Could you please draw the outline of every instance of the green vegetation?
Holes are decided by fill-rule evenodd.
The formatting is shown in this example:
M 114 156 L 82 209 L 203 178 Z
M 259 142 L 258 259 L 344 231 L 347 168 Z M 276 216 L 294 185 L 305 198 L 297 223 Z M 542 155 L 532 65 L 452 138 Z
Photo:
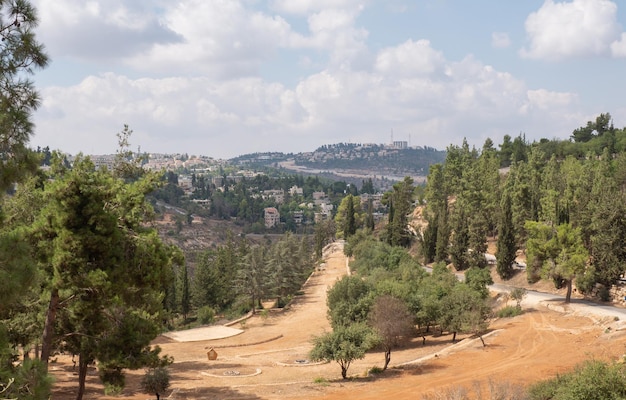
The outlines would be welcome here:
M 224 313 L 234 316 L 238 316 L 261 307 L 260 302 L 265 299 L 276 299 L 279 307 L 283 307 L 299 290 L 314 269 L 313 249 L 306 238 L 298 239 L 293 235 L 285 234 L 281 239 L 270 245 L 251 244 L 244 238 L 240 238 L 236 241 L 231 235 L 225 244 L 214 249 L 205 251 L 197 256 L 198 260 L 190 286 L 192 308 L 199 311 L 209 307 L 219 314 Z M 182 294 L 176 298 L 170 311 L 177 314 L 182 308 Z
M 521 308 L 514 306 L 506 306 L 496 311 L 496 316 L 499 318 L 511 318 L 522 314 L 523 312 Z
M 24 182 L 37 170 L 38 156 L 27 147 L 34 130 L 32 115 L 40 103 L 40 98 L 29 77 L 35 70 L 46 66 L 49 59 L 34 34 L 38 21 L 36 11 L 28 0 L 0 2 L 0 84 L 2 88 L 0 92 L 0 202 L 7 191 L 12 191 L 15 183 Z M 33 306 L 28 307 L 22 300 L 32 293 L 38 276 L 30 251 L 26 225 L 10 223 L 10 211 L 0 205 L 0 398 L 49 399 L 51 383 L 45 364 L 38 360 L 20 360 L 16 350 L 18 346 L 30 341 L 42 322 L 28 312 Z M 29 205 L 38 201 L 38 196 L 34 195 L 30 201 L 25 202 L 19 214 L 30 214 Z
M 375 301 L 369 315 L 369 323 L 373 328 L 380 338 L 380 342 L 385 354 L 385 361 L 381 371 L 386 370 L 391 359 L 391 352 L 393 348 L 398 346 L 403 342 L 409 340 L 415 333 L 414 317 L 412 316 L 407 304 L 402 300 L 390 295 L 381 295 Z
M 533 385 L 528 390 L 530 400 L 593 400 L 622 399 L 626 397 L 626 379 L 624 378 L 626 371 L 624 364 L 609 364 L 605 362 L 594 360 L 590 360 L 581 364 L 573 371 Z
M 148 370 L 142 379 L 141 385 L 145 392 L 151 394 L 155 394 L 157 400 L 159 400 L 161 395 L 169 388 L 170 384 L 170 378 L 169 371 L 164 367 L 159 367 L 155 368 L 152 368 Z
M 377 343 L 377 338 L 373 331 L 365 323 L 356 323 L 346 326 L 335 327 L 332 332 L 323 335 L 315 338 L 313 342 L 314 346 L 310 353 L 310 358 L 314 361 L 335 361 L 340 365 L 342 378 L 347 380 L 347 372 L 352 361 L 363 358 L 367 350 L 373 348 Z
M 334 360 L 341 364 L 343 377 L 352 360 L 360 358 L 360 352 L 368 344 L 372 346 L 374 342 L 382 347 L 384 354 L 384 363 L 381 370 L 386 370 L 390 362 L 392 349 L 415 336 L 418 332 L 416 325 L 421 326 L 420 333 L 422 337 L 433 325 L 452 334 L 452 341 L 456 340 L 457 333 L 467 333 L 476 335 L 482 340 L 481 334 L 486 330 L 491 311 L 486 298 L 486 287 L 491 281 L 484 273 L 487 269 L 469 272 L 468 284 L 461 282 L 442 265 L 436 265 L 431 274 L 427 273 L 416 259 L 404 247 L 391 245 L 374 237 L 372 231 L 360 230 L 350 237 L 344 251 L 349 252 L 354 259 L 350 266 L 354 274 L 345 276 L 329 289 L 327 298 L 328 316 L 334 331 L 314 340 L 314 355 L 317 359 Z M 355 326 L 362 326 L 358 334 L 345 331 Z M 367 342 L 364 336 L 373 335 Z
M 609 288 L 624 271 L 626 256 L 623 239 L 626 234 L 626 193 L 624 184 L 626 175 L 626 130 L 613 128 L 609 113 L 600 116 L 585 127 L 573 131 L 574 142 L 553 140 L 528 143 L 522 135 L 513 140 L 507 136 L 497 151 L 489 138 L 480 151 L 466 144 L 448 147 L 445 163 L 431 166 L 425 194 L 426 207 L 423 214 L 428 225 L 417 234 L 423 262 L 443 261 L 452 263 L 457 270 L 484 269 L 487 238 L 497 236 L 497 272 L 502 279 L 513 277 L 515 257 L 520 249 L 528 254 L 527 278 L 530 283 L 542 279 L 551 279 L 557 287 L 567 287 L 569 301 L 574 285 L 580 293 L 589 294 L 599 283 Z
M 517 287 L 517 288 L 512 289 L 509 294 L 510 298 L 513 299 L 516 303 L 516 307 L 521 310 L 521 301 L 525 298 L 527 294 L 527 290 L 525 288 L 521 288 Z

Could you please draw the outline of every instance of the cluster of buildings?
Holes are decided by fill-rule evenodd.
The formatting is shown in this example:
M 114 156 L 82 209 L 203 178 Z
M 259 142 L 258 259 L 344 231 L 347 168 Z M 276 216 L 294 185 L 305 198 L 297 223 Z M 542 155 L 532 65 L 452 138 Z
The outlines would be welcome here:
M 228 165 L 227 161 L 214 159 L 210 157 L 200 156 L 157 154 L 150 154 L 145 157 L 143 167 L 149 170 L 160 171 L 177 171 L 178 185 L 186 195 L 192 195 L 195 189 L 192 174 L 203 175 L 207 181 L 219 190 L 225 190 L 226 183 L 235 184 L 246 178 L 251 178 L 262 173 L 244 170 L 238 170 L 237 174 L 223 175 L 216 175 L 217 172 Z M 313 192 L 312 201 L 300 204 L 301 210 L 291 211 L 291 217 L 296 225 L 304 224 L 304 209 L 314 210 L 314 223 L 319 223 L 332 217 L 334 207 L 330 200 L 325 192 Z M 281 215 L 276 207 L 266 207 L 264 211 L 264 223 L 266 228 L 271 228 L 280 224 Z M 263 190 L 256 195 L 266 200 L 272 199 L 278 205 L 285 203 L 286 191 L 282 189 Z M 108 155 L 91 155 L 90 158 L 96 167 L 102 167 L 113 168 L 116 160 L 116 154 Z M 381 200 L 383 194 L 362 194 L 360 198 L 363 207 L 371 201 L 375 210 L 382 207 Z M 287 192 L 292 197 L 303 196 L 303 188 L 293 186 Z M 366 149 L 373 151 L 382 146 L 378 145 L 362 145 L 353 148 L 359 151 Z M 210 199 L 194 199 L 194 203 L 206 206 L 210 206 Z M 406 142 L 399 142 L 393 145 L 399 148 L 406 148 Z M 384 149 L 378 151 L 388 151 Z
M 313 192 L 312 196 L 313 202 L 299 204 L 301 208 L 315 209 L 314 216 L 314 222 L 318 223 L 328 219 L 332 218 L 333 205 L 325 192 Z M 268 207 L 264 209 L 264 220 L 266 228 L 271 228 L 277 226 L 280 222 L 280 212 L 274 207 Z M 272 198 L 277 204 L 283 204 L 285 193 L 281 188 L 277 190 L 266 190 L 261 193 L 264 199 Z M 291 216 L 295 224 L 300 226 L 304 221 L 304 211 L 300 210 L 293 211 Z M 289 192 L 292 196 L 303 195 L 303 189 L 293 185 Z
M 295 159 L 300 162 L 325 162 L 335 160 L 346 160 L 369 159 L 376 157 L 388 157 L 396 153 L 401 150 L 409 149 L 408 142 L 404 141 L 395 141 L 390 144 L 376 144 L 372 143 L 360 144 L 341 144 L 324 146 L 313 152 L 302 153 Z

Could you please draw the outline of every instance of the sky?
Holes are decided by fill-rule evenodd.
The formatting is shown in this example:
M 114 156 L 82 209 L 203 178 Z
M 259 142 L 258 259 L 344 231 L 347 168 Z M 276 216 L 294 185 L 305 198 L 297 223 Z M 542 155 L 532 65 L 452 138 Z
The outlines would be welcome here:
M 527 140 L 568 139 L 574 129 L 608 111 L 619 128 L 626 126 L 626 3 L 613 0 L 117 0 L 32 0 L 41 21 L 35 33 L 51 58 L 49 66 L 31 76 L 43 100 L 33 116 L 36 126 L 30 147 L 45 146 L 73 154 L 110 154 L 118 149 L 117 135 L 127 123 L 133 132 L 130 141 L 132 148 L 151 153 L 184 153 L 224 159 L 255 152 L 278 151 L 293 153 L 312 151 L 325 144 L 406 141 L 412 146 L 428 146 L 443 150 L 466 139 L 471 146 L 481 147 L 487 137 L 500 144 L 504 135 L 524 135 Z

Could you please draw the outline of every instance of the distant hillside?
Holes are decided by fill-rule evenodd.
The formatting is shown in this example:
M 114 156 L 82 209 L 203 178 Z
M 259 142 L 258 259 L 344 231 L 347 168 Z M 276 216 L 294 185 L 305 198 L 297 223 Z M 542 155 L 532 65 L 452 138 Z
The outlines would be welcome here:
M 428 147 L 409 147 L 405 145 L 363 144 L 341 144 L 325 145 L 311 152 L 292 154 L 286 154 L 278 152 L 249 154 L 240 156 L 229 161 L 238 164 L 261 165 L 265 166 L 284 167 L 288 165 L 294 165 L 299 172 L 308 173 L 326 174 L 334 172 L 345 178 L 346 172 L 359 176 L 385 176 L 389 178 L 401 179 L 405 176 L 422 177 L 427 176 L 430 165 L 443 162 L 447 152 Z
M 444 161 L 446 152 L 427 147 L 396 147 L 388 145 L 366 144 L 341 144 L 323 146 L 311 153 L 300 153 L 294 157 L 296 165 L 301 165 L 309 168 L 330 169 L 374 170 L 386 175 L 416 175 L 427 176 L 430 165 Z

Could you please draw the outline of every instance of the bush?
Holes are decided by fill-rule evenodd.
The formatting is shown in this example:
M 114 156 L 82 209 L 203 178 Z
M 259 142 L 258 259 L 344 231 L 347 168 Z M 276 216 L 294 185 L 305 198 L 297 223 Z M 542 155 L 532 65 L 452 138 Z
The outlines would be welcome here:
M 497 311 L 496 315 L 500 318 L 511 318 L 522 314 L 523 312 L 521 308 L 516 306 L 506 306 L 501 309 Z
M 611 300 L 611 297 L 609 289 L 605 286 L 601 286 L 598 291 L 598 296 L 602 302 L 607 302 Z
M 260 316 L 262 320 L 264 324 L 265 323 L 266 323 L 269 317 L 269 310 L 265 309 L 263 309 L 262 311 L 261 309 Z
M 157 399 L 158 400 L 160 399 L 160 395 L 170 386 L 170 378 L 169 371 L 164 367 L 159 367 L 155 368 L 152 368 L 147 371 L 141 382 L 141 386 L 145 392 L 151 394 L 155 394 Z
M 318 377 L 314 379 L 314 383 L 321 384 L 323 386 L 328 386 L 329 384 L 328 380 L 325 378 L 322 377 Z
M 13 376 L 14 380 L 10 380 L 10 376 L 1 374 L 8 371 L 0 369 L 0 377 L 7 379 L 5 380 L 0 379 L 0 398 L 17 398 L 25 400 L 30 400 L 49 399 L 50 395 L 53 379 L 46 371 L 46 366 L 39 360 L 26 359 L 21 367 L 17 367 L 12 371 L 16 374 Z M 1 361 L 5 362 L 6 358 Z
M 529 392 L 530 399 L 542 400 L 547 399 L 562 400 L 591 400 L 622 399 L 626 397 L 626 380 L 623 379 L 625 368 L 623 364 L 610 364 L 600 361 L 593 360 L 588 361 L 577 367 L 573 372 L 545 381 L 541 382 L 530 387 Z
M 113 367 L 105 365 L 100 365 L 99 370 L 99 376 L 105 388 L 105 395 L 120 395 L 125 386 L 125 376 L 122 368 L 118 367 Z
M 215 312 L 211 307 L 207 306 L 202 306 L 204 307 L 199 308 L 197 312 L 197 317 L 199 322 L 204 325 L 209 324 L 213 322 L 215 317 Z
M 104 387 L 104 392 L 106 396 L 117 396 L 121 395 L 124 388 L 123 386 L 119 386 L 110 384 L 105 382 Z
M 383 372 L 384 371 L 381 367 L 373 366 L 369 371 L 370 374 L 379 374 Z

